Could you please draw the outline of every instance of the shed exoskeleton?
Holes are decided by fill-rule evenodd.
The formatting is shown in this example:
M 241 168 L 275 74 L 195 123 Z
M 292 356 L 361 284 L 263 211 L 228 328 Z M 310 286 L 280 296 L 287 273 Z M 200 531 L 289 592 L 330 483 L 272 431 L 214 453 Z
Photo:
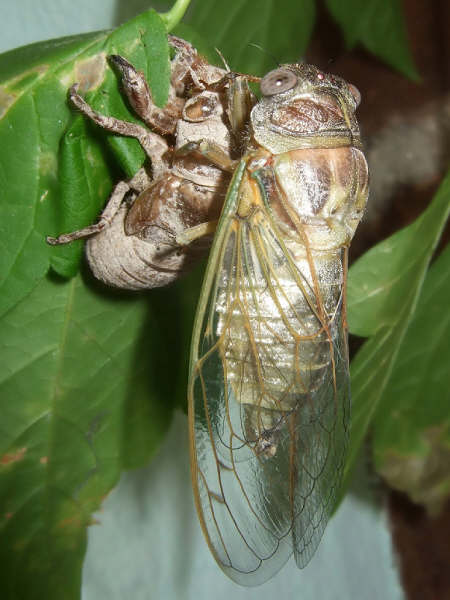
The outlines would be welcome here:
M 113 55 L 108 58 L 121 75 L 123 89 L 133 110 L 149 128 L 103 115 L 93 110 L 78 93 L 78 84 L 73 85 L 69 93 L 70 102 L 90 119 L 103 128 L 117 134 L 137 138 L 150 161 L 132 179 L 117 183 L 97 223 L 76 231 L 46 239 L 52 245 L 65 244 L 81 238 L 87 238 L 86 255 L 93 274 L 109 286 L 130 289 L 142 289 L 167 285 L 188 271 L 192 264 L 209 249 L 235 163 L 240 154 L 240 144 L 248 115 L 247 106 L 254 102 L 245 78 L 227 76 L 227 70 L 208 64 L 187 41 L 169 35 L 169 43 L 177 50 L 171 65 L 171 84 L 168 102 L 162 110 L 154 104 L 145 77 L 121 56 Z M 191 232 L 191 238 L 181 238 L 186 229 Z

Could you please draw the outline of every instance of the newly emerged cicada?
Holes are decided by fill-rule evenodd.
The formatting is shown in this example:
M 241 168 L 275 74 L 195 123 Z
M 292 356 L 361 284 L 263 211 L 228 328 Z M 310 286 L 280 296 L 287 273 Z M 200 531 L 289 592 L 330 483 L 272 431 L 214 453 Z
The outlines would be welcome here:
M 192 342 L 189 390 L 189 412 L 193 485 L 200 521 L 211 551 L 223 570 L 236 582 L 246 585 L 260 584 L 275 574 L 293 552 L 300 569 L 311 560 L 333 508 L 346 455 L 350 402 L 345 293 L 348 248 L 366 204 L 368 192 L 368 173 L 354 113 L 359 101 L 359 91 L 344 81 L 307 64 L 290 64 L 270 72 L 260 82 L 262 98 L 251 110 L 250 135 L 245 154 L 236 169 L 225 200 L 211 251 L 198 306 Z
M 144 78 L 118 59 L 119 67 L 133 80 L 124 86 L 134 110 L 161 135 L 96 114 L 74 91 L 71 99 L 86 115 L 113 132 L 137 136 L 152 161 L 152 177 L 139 175 L 114 193 L 99 224 L 49 241 L 60 244 L 93 234 L 87 251 L 95 274 L 111 284 L 133 289 L 167 284 L 185 270 L 186 257 L 215 229 L 215 233 L 198 306 L 192 341 L 188 394 L 192 483 L 201 526 L 215 559 L 232 580 L 244 585 L 257 585 L 272 577 L 293 553 L 300 568 L 310 561 L 334 507 L 346 454 L 350 401 L 345 293 L 348 249 L 367 202 L 368 172 L 354 112 L 360 99 L 357 89 L 342 79 L 305 64 L 286 64 L 260 79 L 261 100 L 256 101 L 246 82 L 257 79 L 220 70 L 210 71 L 184 41 L 171 38 L 181 53 L 173 66 L 171 104 L 161 112 L 153 106 Z M 101 274 L 96 273 L 99 249 L 101 244 Z M 171 130 L 164 133 L 162 122 L 169 120 Z M 169 135 L 175 136 L 175 147 L 169 148 Z M 132 194 L 127 203 L 125 195 L 131 188 Z

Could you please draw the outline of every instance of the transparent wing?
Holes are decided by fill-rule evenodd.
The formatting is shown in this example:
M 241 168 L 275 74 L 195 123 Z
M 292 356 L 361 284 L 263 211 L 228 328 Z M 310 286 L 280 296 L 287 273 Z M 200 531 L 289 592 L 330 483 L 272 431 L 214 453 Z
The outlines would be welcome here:
M 343 259 L 340 253 L 313 259 L 307 255 L 294 261 L 256 187 L 242 184 L 243 168 L 242 164 L 232 183 L 208 265 L 194 330 L 189 391 L 192 478 L 197 507 L 205 536 L 218 563 L 233 580 L 245 585 L 258 585 L 273 576 L 294 552 L 299 567 L 305 566 L 315 551 L 333 507 L 345 455 L 349 412 L 348 355 L 343 324 L 342 303 Z M 248 209 L 246 218 L 236 214 L 244 193 Z

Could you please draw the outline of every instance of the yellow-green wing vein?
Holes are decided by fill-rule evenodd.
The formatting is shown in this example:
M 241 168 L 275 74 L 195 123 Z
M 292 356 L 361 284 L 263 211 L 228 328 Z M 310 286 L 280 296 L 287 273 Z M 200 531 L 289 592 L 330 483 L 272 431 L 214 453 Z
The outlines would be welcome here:
M 216 560 L 232 579 L 246 585 L 261 584 L 279 570 L 293 552 L 300 567 L 306 565 L 316 548 L 333 507 L 345 453 L 349 412 L 348 363 L 345 334 L 342 323 L 342 280 L 331 282 L 321 276 L 324 260 L 343 261 L 340 254 L 319 260 L 312 269 L 310 256 L 296 265 L 280 236 L 280 231 L 262 198 L 254 192 L 253 206 L 244 217 L 238 214 L 245 161 L 237 170 L 229 191 L 208 266 L 194 330 L 189 391 L 192 474 L 197 507 L 204 532 Z

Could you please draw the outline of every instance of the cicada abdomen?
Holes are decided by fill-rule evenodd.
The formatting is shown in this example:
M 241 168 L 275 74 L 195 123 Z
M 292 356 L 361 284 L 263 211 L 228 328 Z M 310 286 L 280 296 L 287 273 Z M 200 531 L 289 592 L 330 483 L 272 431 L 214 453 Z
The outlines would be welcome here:
M 201 296 L 193 340 L 189 399 L 192 442 L 193 483 L 202 526 L 215 558 L 231 578 L 245 585 L 259 584 L 273 575 L 293 552 L 299 567 L 305 566 L 316 549 L 334 505 L 345 458 L 350 405 L 345 300 L 347 250 L 366 203 L 368 188 L 367 164 L 360 148 L 359 133 L 354 114 L 358 99 L 355 88 L 308 65 L 287 65 L 268 74 L 261 82 L 262 99 L 251 111 L 252 136 L 247 152 L 232 181 L 216 235 Z

